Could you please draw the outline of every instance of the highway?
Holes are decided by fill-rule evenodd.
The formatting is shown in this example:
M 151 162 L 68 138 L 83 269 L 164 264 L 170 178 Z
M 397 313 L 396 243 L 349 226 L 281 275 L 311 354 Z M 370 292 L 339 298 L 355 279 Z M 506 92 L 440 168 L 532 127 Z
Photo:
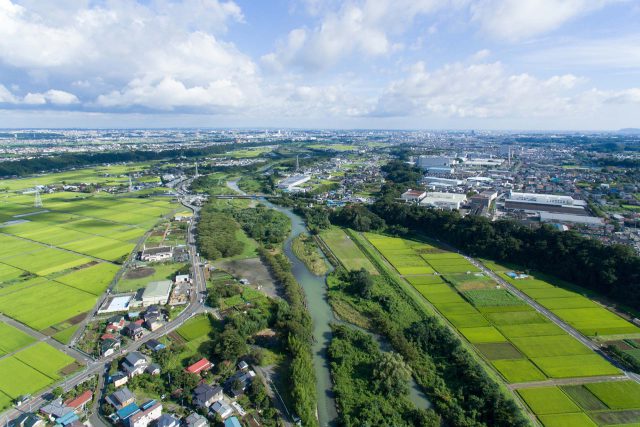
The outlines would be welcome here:
M 550 320 L 570 335 L 620 369 L 629 378 L 640 383 L 640 375 L 625 370 L 620 364 L 605 353 L 598 344 L 593 341 L 579 332 L 570 325 L 561 319 L 552 312 L 502 278 L 489 269 L 480 262 L 473 258 L 463 255 L 466 259 L 488 276 L 515 295 L 523 300 L 541 314 Z
M 94 375 L 99 375 L 107 369 L 112 361 L 121 357 L 129 352 L 137 350 L 151 339 L 157 339 L 173 331 L 197 314 L 211 312 L 218 318 L 218 312 L 204 305 L 204 294 L 206 286 L 202 264 L 195 245 L 195 226 L 200 208 L 192 204 L 189 200 L 187 188 L 191 180 L 182 181 L 176 189 L 180 203 L 194 212 L 188 228 L 187 241 L 192 265 L 193 279 L 193 287 L 188 304 L 183 312 L 160 328 L 143 336 L 140 340 L 131 342 L 114 355 L 96 360 L 91 359 L 76 351 L 76 355 L 81 361 L 85 361 L 86 365 L 84 369 L 51 386 L 33 397 L 19 408 L 11 408 L 0 415 L 0 424 L 4 424 L 20 415 L 20 413 L 34 411 L 48 401 L 43 397 L 49 395 L 54 388 L 60 386 L 66 391 L 75 387 Z M 101 397 L 98 393 L 95 398 L 99 399 Z M 70 350 L 65 345 L 67 354 Z

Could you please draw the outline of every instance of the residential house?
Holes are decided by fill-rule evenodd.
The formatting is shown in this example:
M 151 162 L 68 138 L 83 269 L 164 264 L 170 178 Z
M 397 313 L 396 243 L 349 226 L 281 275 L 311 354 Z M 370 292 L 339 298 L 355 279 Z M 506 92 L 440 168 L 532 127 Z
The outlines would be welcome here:
M 152 364 L 150 364 L 145 370 L 145 372 L 151 375 L 160 375 L 161 372 L 161 368 L 158 364 L 154 363 Z
M 205 383 L 199 385 L 194 389 L 193 396 L 193 401 L 194 405 L 200 408 L 207 408 L 212 405 L 215 401 L 223 399 L 223 388 L 218 386 L 214 387 Z
M 137 375 L 143 374 L 149 365 L 148 360 L 139 352 L 130 352 L 124 359 L 122 363 L 122 367 L 125 373 L 131 378 Z
M 223 420 L 233 414 L 233 409 L 223 401 L 220 400 L 215 402 L 210 406 L 209 411 L 216 414 L 220 416 Z
M 118 410 L 116 413 L 117 418 L 121 421 L 126 425 L 127 422 L 130 417 L 139 412 L 140 412 L 140 407 L 139 409 L 138 405 L 134 402 Z
M 128 382 L 128 376 L 123 373 L 119 371 L 118 371 L 110 377 L 110 381 L 113 383 L 116 388 L 118 388 L 124 385 Z
M 64 404 L 61 398 L 57 398 L 40 408 L 40 413 L 44 415 L 51 421 L 55 421 L 55 420 L 64 416 L 69 413 L 73 413 L 73 409 L 69 407 Z
M 141 411 L 134 414 L 127 419 L 129 427 L 146 427 L 152 422 L 160 418 L 162 414 L 162 405 L 160 402 L 150 401 L 141 406 Z
M 121 409 L 135 402 L 135 395 L 126 387 L 118 390 L 113 393 L 106 398 L 106 401 L 117 409 Z
M 178 418 L 171 414 L 162 414 L 158 419 L 156 423 L 156 427 L 179 427 L 180 425 L 180 421 Z
M 9 427 L 44 427 L 46 423 L 44 420 L 39 417 L 35 414 L 31 413 L 21 413 L 18 417 L 10 421 L 8 424 Z M 202 427 L 200 426 L 193 426 L 196 427 Z
M 205 372 L 213 368 L 214 364 L 207 359 L 203 358 L 186 368 L 186 371 L 193 374 L 201 374 L 199 373 Z
M 224 421 L 224 427 L 242 427 L 242 426 L 237 418 L 238 417 L 233 416 L 228 418 Z
M 162 343 L 154 339 L 152 339 L 148 341 L 145 345 L 148 349 L 154 352 L 157 352 L 161 350 L 166 348 L 165 344 Z
M 145 327 L 146 327 L 151 331 L 155 331 L 160 328 L 164 325 L 163 317 L 161 315 L 157 314 L 148 314 L 146 315 L 145 316 Z
M 127 336 L 135 341 L 136 341 L 142 338 L 144 334 L 144 330 L 141 325 L 133 322 L 131 323 L 130 323 L 125 327 L 123 331 L 125 334 Z
M 75 397 L 77 398 L 66 400 L 65 405 L 73 409 L 77 413 L 83 412 L 85 410 L 86 406 L 93 398 L 93 393 L 88 390 Z
M 56 419 L 56 426 L 60 426 L 64 427 L 76 425 L 79 421 L 79 417 L 76 413 L 72 411 L 59 418 Z
M 102 341 L 100 345 L 100 354 L 104 357 L 110 356 L 120 349 L 122 343 L 117 339 L 107 338 Z
M 183 427 L 209 427 L 209 423 L 205 417 L 199 414 L 194 412 L 187 416 L 183 423 Z M 27 427 L 29 426 L 24 426 Z
M 224 383 L 226 392 L 233 397 L 237 397 L 243 394 L 245 391 L 251 384 L 255 375 L 255 371 L 250 370 L 246 372 L 238 371 Z
M 125 327 L 126 323 L 124 316 L 120 315 L 114 315 L 108 319 L 106 329 L 107 332 L 115 332 L 120 331 Z

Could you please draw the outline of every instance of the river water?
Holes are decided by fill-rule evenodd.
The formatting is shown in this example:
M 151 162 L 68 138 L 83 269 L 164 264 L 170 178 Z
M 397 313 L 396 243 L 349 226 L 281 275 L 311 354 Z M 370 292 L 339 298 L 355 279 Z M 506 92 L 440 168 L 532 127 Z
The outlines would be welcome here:
M 276 205 L 261 197 L 260 202 L 269 207 L 283 213 L 291 220 L 291 232 L 284 244 L 284 252 L 292 264 L 292 273 L 304 291 L 308 307 L 313 323 L 313 332 L 314 342 L 312 346 L 313 360 L 317 385 L 317 409 L 320 426 L 332 426 L 337 425 L 337 414 L 335 401 L 332 389 L 328 357 L 326 351 L 331 341 L 331 323 L 340 322 L 334 315 L 327 296 L 326 276 L 317 276 L 311 273 L 304 263 L 297 258 L 292 250 L 292 240 L 300 234 L 308 231 L 302 218 L 294 213 L 290 209 Z M 412 378 L 409 385 L 410 393 L 409 398 L 418 408 L 427 408 L 432 405 Z M 364 331 L 372 336 L 380 345 L 381 351 L 391 351 L 391 345 L 381 337 L 368 331 Z M 244 194 L 238 187 L 236 181 L 228 181 L 227 186 L 242 194 Z

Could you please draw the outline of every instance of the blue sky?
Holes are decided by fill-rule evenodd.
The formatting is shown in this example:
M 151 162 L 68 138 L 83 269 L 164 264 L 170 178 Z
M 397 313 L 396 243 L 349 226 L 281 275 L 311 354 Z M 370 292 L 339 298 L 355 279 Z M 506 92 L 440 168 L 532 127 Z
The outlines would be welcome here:
M 605 130 L 640 126 L 640 2 L 633 0 L 285 0 L 256 1 L 242 0 L 0 0 L 0 127 L 299 127 L 344 128 L 496 129 L 552 130 L 556 129 Z

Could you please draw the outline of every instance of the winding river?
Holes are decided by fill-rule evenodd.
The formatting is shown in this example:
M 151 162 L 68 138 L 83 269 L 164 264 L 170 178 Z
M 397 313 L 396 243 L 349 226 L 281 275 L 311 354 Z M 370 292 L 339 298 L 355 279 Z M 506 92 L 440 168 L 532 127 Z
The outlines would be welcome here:
M 320 426 L 332 426 L 337 425 L 337 414 L 330 373 L 328 357 L 326 351 L 331 339 L 331 322 L 341 322 L 335 317 L 327 296 L 326 276 L 317 276 L 311 273 L 304 263 L 297 258 L 292 250 L 292 241 L 298 234 L 309 232 L 302 218 L 294 213 L 290 209 L 276 205 L 265 199 L 260 199 L 261 203 L 286 215 L 291 221 L 291 232 L 284 244 L 284 252 L 292 264 L 292 272 L 296 279 L 303 289 L 313 323 L 313 330 L 314 342 L 312 346 L 313 360 L 317 384 L 317 409 Z M 409 385 L 410 399 L 418 408 L 427 408 L 432 405 L 412 378 Z M 381 351 L 391 351 L 391 346 L 384 338 L 363 330 L 374 338 L 380 345 Z M 245 194 L 238 187 L 236 181 L 228 181 L 227 186 L 241 194 Z

